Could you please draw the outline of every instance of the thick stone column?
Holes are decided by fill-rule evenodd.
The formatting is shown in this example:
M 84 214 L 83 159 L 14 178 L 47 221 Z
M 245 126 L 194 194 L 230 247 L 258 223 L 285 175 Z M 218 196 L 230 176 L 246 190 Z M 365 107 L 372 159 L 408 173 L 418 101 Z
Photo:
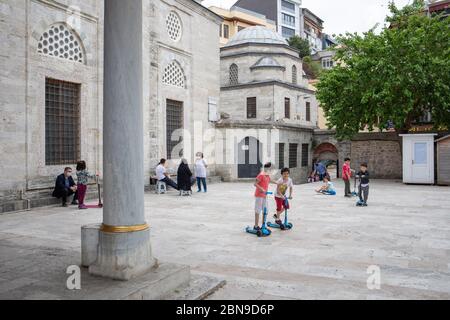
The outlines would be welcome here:
M 103 113 L 104 135 L 103 167 L 104 171 L 104 197 L 103 224 L 100 230 L 97 261 L 89 269 L 91 274 L 122 280 L 127 280 L 147 272 L 156 264 L 152 255 L 150 241 L 150 231 L 145 219 L 144 208 L 143 109 L 143 22 L 143 0 L 105 0 L 104 79 L 104 109 Z

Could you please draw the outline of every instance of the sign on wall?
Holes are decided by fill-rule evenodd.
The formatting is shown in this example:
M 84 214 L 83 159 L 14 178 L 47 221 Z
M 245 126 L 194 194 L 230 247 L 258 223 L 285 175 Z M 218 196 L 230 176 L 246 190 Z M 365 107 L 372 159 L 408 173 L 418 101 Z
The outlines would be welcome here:
M 219 121 L 218 106 L 218 99 L 213 97 L 209 97 L 208 100 L 208 110 L 209 118 L 208 118 L 210 122 L 215 122 Z

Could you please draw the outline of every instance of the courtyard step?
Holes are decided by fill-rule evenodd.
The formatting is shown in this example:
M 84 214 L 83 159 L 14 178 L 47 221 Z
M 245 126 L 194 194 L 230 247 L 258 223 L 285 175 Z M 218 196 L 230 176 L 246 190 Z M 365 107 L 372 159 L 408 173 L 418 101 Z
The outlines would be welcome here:
M 52 196 L 53 189 L 47 189 L 43 190 L 30 191 L 23 195 L 23 199 L 12 199 L 4 202 L 0 200 L 0 214 L 5 213 L 10 213 L 20 211 L 28 210 L 33 208 L 49 206 L 60 205 L 61 200 L 53 197 Z M 86 200 L 90 200 L 97 199 L 98 197 L 97 185 L 88 185 L 88 191 L 86 195 Z
M 225 286 L 226 282 L 225 280 L 218 279 L 213 277 L 201 275 L 196 275 L 192 274 L 191 279 L 188 286 L 186 287 L 175 290 L 174 292 L 164 298 L 164 300 L 183 300 L 187 301 L 200 300 L 204 300 L 213 294 L 218 290 Z
M 208 184 L 212 184 L 221 183 L 222 181 L 222 177 L 220 176 L 209 176 L 211 177 L 207 177 L 207 182 Z

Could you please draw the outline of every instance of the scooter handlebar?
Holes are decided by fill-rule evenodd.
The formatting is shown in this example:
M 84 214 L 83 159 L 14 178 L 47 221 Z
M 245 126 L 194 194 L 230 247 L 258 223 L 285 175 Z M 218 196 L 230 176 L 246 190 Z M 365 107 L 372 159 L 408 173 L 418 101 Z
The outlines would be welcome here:
M 273 195 L 273 192 L 266 192 L 266 195 Z

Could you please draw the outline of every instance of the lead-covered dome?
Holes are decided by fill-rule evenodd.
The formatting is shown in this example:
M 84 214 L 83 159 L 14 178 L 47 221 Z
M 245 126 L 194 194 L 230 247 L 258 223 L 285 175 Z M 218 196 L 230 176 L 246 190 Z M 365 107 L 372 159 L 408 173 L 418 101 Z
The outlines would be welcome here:
M 269 44 L 288 45 L 287 41 L 283 37 L 277 33 L 265 27 L 259 26 L 253 26 L 255 27 L 250 27 L 243 30 L 239 32 L 234 36 L 230 40 L 224 47 L 229 47 L 242 44 L 248 43 Z

